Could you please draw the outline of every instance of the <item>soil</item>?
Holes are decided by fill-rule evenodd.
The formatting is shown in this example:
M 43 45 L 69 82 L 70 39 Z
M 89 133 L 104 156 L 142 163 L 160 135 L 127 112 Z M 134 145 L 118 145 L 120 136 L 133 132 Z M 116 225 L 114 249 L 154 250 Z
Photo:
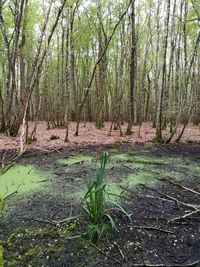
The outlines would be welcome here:
M 200 195 L 190 191 L 200 192 L 200 161 L 200 144 L 183 144 L 153 145 L 140 142 L 134 144 L 130 141 L 122 144 L 107 144 L 103 146 L 86 145 L 78 148 L 63 148 L 52 152 L 36 149 L 28 150 L 17 162 L 21 164 L 30 164 L 44 171 L 50 171 L 55 175 L 50 182 L 50 190 L 45 190 L 46 183 L 42 190 L 24 195 L 15 195 L 7 201 L 5 210 L 1 217 L 0 224 L 0 238 L 3 242 L 4 256 L 4 266 L 115 266 L 200 266 L 200 211 L 184 218 L 183 216 L 194 210 L 194 205 L 200 205 Z M 120 195 L 121 203 L 131 215 L 132 223 L 124 214 L 114 209 L 111 215 L 115 218 L 117 229 L 112 230 L 108 240 L 103 240 L 95 246 L 84 238 L 74 238 L 85 230 L 86 220 L 78 219 L 53 226 L 52 221 L 57 221 L 70 216 L 81 214 L 80 204 L 80 196 L 76 196 L 76 189 L 72 195 L 68 196 L 67 186 L 74 184 L 80 189 L 83 184 L 84 177 L 88 176 L 88 164 L 78 163 L 66 171 L 66 165 L 57 163 L 73 154 L 88 155 L 97 158 L 104 150 L 121 156 L 117 163 L 106 170 L 107 180 L 123 185 L 123 189 Z M 122 181 L 130 173 L 136 176 L 140 174 L 147 173 L 158 182 L 138 184 L 133 187 L 127 187 Z M 178 177 L 178 187 L 167 181 L 157 181 L 157 179 L 168 177 L 173 178 Z M 15 151 L 11 150 L 7 153 L 7 159 L 13 159 Z M 125 157 L 127 153 L 135 157 L 134 163 Z M 185 190 L 179 186 L 185 186 Z M 2 150 L 0 157 L 4 154 Z

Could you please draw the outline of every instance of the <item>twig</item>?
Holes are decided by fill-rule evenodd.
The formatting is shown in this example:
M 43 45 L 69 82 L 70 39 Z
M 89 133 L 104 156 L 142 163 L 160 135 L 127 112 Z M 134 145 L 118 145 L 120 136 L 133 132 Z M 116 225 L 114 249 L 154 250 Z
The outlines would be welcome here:
M 153 191 L 157 192 L 157 193 L 166 197 L 184 206 L 194 209 L 195 210 L 191 212 L 182 216 L 177 217 L 170 220 L 167 222 L 172 222 L 178 220 L 184 219 L 190 216 L 199 212 L 200 212 L 200 205 L 197 205 L 183 202 L 174 197 L 171 196 L 159 191 L 154 188 L 147 187 L 146 185 L 139 185 Z
M 161 228 L 146 226 L 131 226 L 133 225 L 129 226 L 136 229 L 154 230 L 152 231 L 158 231 L 169 234 L 176 234 L 174 232 L 167 230 L 161 229 Z
M 52 222 L 57 225 L 61 224 L 62 223 L 68 222 L 79 219 L 80 218 L 85 216 L 81 215 L 83 216 L 80 215 L 78 216 L 74 216 L 68 217 L 59 221 L 57 221 L 53 220 Z
M 123 265 L 120 261 L 113 257 L 109 255 L 100 248 L 94 244 L 91 245 L 104 255 L 117 263 L 122 266 Z
M 25 151 L 24 152 L 15 157 L 14 159 L 6 163 L 8 164 L 4 167 L 5 168 L 1 170 L 3 170 L 2 174 L 6 173 L 12 166 L 13 168 L 14 163 L 16 163 L 24 153 Z
M 133 168 L 129 166 L 125 165 L 127 164 L 120 163 L 120 165 L 130 170 L 131 171 L 137 172 L 141 169 L 139 168 Z
M 190 217 L 190 216 L 199 212 L 200 212 L 200 210 L 195 210 L 182 216 L 176 217 L 168 221 L 170 222 L 174 222 L 175 221 L 184 219 Z
M 61 154 L 63 153 L 58 150 L 60 149 L 47 150 L 49 149 L 44 149 L 40 147 L 36 147 L 33 149 L 37 149 L 42 151 L 46 153 L 44 154 L 49 153 L 51 153 L 56 152 L 60 154 Z
M 20 189 L 21 184 L 20 183 L 16 190 L 9 195 L 5 197 L 4 197 L 3 201 L 4 199 L 4 201 L 12 196 L 17 193 L 18 193 L 19 187 Z
M 12 166 L 13 168 L 13 163 L 10 164 L 6 166 L 0 171 L 0 175 L 2 175 L 6 173 Z
M 33 218 L 26 217 L 22 217 L 22 220 L 26 220 L 38 222 L 43 223 L 50 224 L 55 226 L 56 224 L 52 221 L 45 220 L 41 219 Z
M 1 165 L 2 169 L 6 166 L 5 165 L 4 162 L 5 164 L 5 160 L 6 152 L 4 152 L 2 158 L 1 164 L 2 166 Z
M 154 177 L 158 180 L 161 181 L 165 181 L 177 187 L 179 187 L 185 190 L 195 194 L 198 195 L 200 194 L 200 192 L 197 191 L 191 188 L 187 187 L 176 181 L 171 177 L 169 176 L 165 176 L 167 177 Z M 160 175 L 160 173 L 159 172 L 153 171 L 152 170 L 150 171 L 154 174 Z M 179 171 L 177 171 L 181 173 L 186 174 L 185 172 Z M 198 176 L 195 177 L 199 178 Z
M 200 264 L 200 260 L 198 260 L 196 261 L 191 263 L 185 264 L 172 264 L 174 265 L 166 264 L 150 264 L 146 263 L 142 264 L 133 264 L 130 266 L 135 267 L 189 267 L 196 266 L 199 262 Z
M 62 223 L 68 222 L 69 223 L 71 221 L 79 219 L 79 218 L 83 216 L 72 216 L 70 217 L 69 217 L 59 221 L 53 220 L 52 221 L 41 219 L 33 218 L 25 217 L 21 218 L 25 220 L 30 220 L 38 222 L 45 223 L 53 225 L 57 225 L 57 226 Z
M 197 205 L 188 203 L 181 201 L 176 198 L 171 196 L 159 191 L 154 188 L 148 187 L 146 185 L 142 184 L 139 185 L 149 190 L 155 191 L 157 193 L 161 195 L 166 197 L 167 198 L 184 206 L 195 209 L 195 210 L 199 210 L 200 209 L 200 205 Z
M 191 188 L 189 188 L 183 185 L 182 184 L 175 181 L 170 178 L 172 177 L 165 177 L 161 178 L 156 178 L 161 181 L 166 181 L 171 184 L 177 187 L 179 187 L 185 190 L 195 194 L 198 195 L 200 194 L 200 192 L 197 191 Z
M 130 198 L 128 198 L 122 195 L 123 194 L 110 193 L 109 191 L 108 195 L 114 196 L 120 198 L 121 198 L 127 201 L 134 201 Z
M 114 247 L 115 245 L 118 250 L 121 256 L 123 261 L 127 262 L 127 259 L 122 250 L 116 242 L 114 240 L 114 243 L 113 241 Z
M 150 195 L 146 195 L 145 193 L 144 197 L 150 198 L 154 199 L 168 202 L 173 203 L 174 203 L 174 201 L 164 198 L 156 196 Z

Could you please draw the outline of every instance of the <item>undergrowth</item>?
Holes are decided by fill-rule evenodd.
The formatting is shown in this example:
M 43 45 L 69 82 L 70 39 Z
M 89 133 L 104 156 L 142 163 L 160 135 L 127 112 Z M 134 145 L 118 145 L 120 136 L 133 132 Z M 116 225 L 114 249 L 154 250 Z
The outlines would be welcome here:
M 87 191 L 85 195 L 82 200 L 81 204 L 87 219 L 87 223 L 85 235 L 87 237 L 93 242 L 97 242 L 103 238 L 109 239 L 110 231 L 112 228 L 116 228 L 116 223 L 114 218 L 111 213 L 114 205 L 116 210 L 117 209 L 124 213 L 124 214 L 130 218 L 130 215 L 123 209 L 121 205 L 116 202 L 110 200 L 108 191 L 107 190 L 107 185 L 105 175 L 105 170 L 108 156 L 106 152 L 101 156 L 100 163 L 100 167 L 94 180 L 91 174 L 87 177 Z

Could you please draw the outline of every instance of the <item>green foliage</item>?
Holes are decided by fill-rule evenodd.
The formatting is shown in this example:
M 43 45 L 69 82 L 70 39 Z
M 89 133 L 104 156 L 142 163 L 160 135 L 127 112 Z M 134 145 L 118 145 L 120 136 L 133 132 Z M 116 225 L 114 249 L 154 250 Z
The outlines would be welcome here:
M 56 135 L 52 134 L 50 138 L 50 140 L 55 140 L 60 139 L 60 137 Z
M 27 138 L 26 144 L 27 143 L 28 144 L 32 144 L 32 143 L 37 141 L 37 139 L 35 137 L 33 140 L 31 137 Z
M 105 177 L 105 171 L 107 159 L 107 153 L 103 153 L 105 154 L 101 156 L 100 162 L 100 166 L 99 170 L 96 175 L 94 182 L 90 174 L 87 180 L 87 191 L 82 201 L 82 206 L 88 220 L 87 229 L 85 234 L 91 241 L 96 242 L 103 238 L 107 239 L 109 234 L 109 230 L 116 227 L 115 221 L 110 212 L 112 208 L 109 204 L 115 205 L 117 209 L 121 211 L 125 214 L 130 217 L 122 207 L 117 203 L 109 200 L 109 194 L 106 187 L 107 185 Z

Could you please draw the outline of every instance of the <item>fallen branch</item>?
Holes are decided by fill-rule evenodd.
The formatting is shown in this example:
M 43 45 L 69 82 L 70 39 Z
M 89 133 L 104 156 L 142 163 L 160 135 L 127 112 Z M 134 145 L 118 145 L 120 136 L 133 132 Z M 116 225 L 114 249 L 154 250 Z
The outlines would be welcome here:
M 24 217 L 21 219 L 26 220 L 27 220 L 39 222 L 58 226 L 59 224 L 68 222 L 68 223 L 74 220 L 76 220 L 84 216 L 70 216 L 72 217 L 68 217 L 64 219 L 58 221 L 54 220 L 50 221 L 50 220 L 39 219 L 35 218 Z
M 123 265 L 120 261 L 115 258 L 111 256 L 105 252 L 100 248 L 94 244 L 91 245 L 95 248 L 105 256 L 108 258 L 109 258 L 117 263 L 122 266 Z
M 200 260 L 198 260 L 191 263 L 185 264 L 172 264 L 174 265 L 166 264 L 150 264 L 146 263 L 142 264 L 133 264 L 130 266 L 135 267 L 191 267 L 195 266 L 200 263 Z
M 4 163 L 4 168 L 2 168 L 2 170 L 0 174 L 5 174 L 12 166 L 13 168 L 14 163 L 16 163 L 18 161 L 25 151 L 23 153 L 17 156 L 12 160 L 11 161 L 6 163 L 7 164 L 6 167 Z
M 139 185 L 149 190 L 154 191 L 159 194 L 169 199 L 174 201 L 175 202 L 187 207 L 192 208 L 196 210 L 199 210 L 200 212 L 200 205 L 192 204 L 181 201 L 176 198 L 171 196 L 159 191 L 154 188 L 148 187 L 146 185 L 142 184 Z
M 12 196 L 17 193 L 18 193 L 19 187 L 20 189 L 21 183 L 16 190 L 10 194 L 3 198 L 2 199 L 0 195 L 0 212 L 3 212 L 4 206 L 5 208 L 5 203 L 6 199 L 10 198 Z
M 154 191 L 161 195 L 167 197 L 165 198 L 169 198 L 169 199 L 174 201 L 175 202 L 180 204 L 180 205 L 188 207 L 193 209 L 193 211 L 182 216 L 177 217 L 170 220 L 167 222 L 175 222 L 173 221 L 184 219 L 190 216 L 199 212 L 200 212 L 200 205 L 192 204 L 183 202 L 174 197 L 171 196 L 157 190 L 153 188 L 148 187 L 145 185 L 141 185 L 141 186 L 146 188 L 147 189 Z
M 180 188 L 195 194 L 198 195 L 200 194 L 200 192 L 197 191 L 191 188 L 187 187 L 176 181 L 169 176 L 165 176 L 167 177 L 154 177 L 158 180 L 161 181 L 165 181 L 177 187 L 181 187 Z M 154 174 L 160 175 L 161 174 L 155 171 L 150 171 Z M 181 173 L 183 173 L 182 171 Z
M 121 256 L 123 261 L 126 262 L 127 262 L 127 259 L 122 250 L 116 242 L 114 241 L 113 243 L 116 248 L 118 249 L 119 253 Z
M 156 196 L 148 195 L 144 195 L 144 197 L 150 198 L 163 201 L 174 203 L 174 201 L 164 198 Z
M 20 189 L 21 184 L 19 184 L 19 185 L 15 191 L 8 195 L 9 196 L 4 197 L 4 201 L 12 196 L 17 193 L 18 193 L 19 187 Z
M 2 170 L 5 166 L 5 160 L 6 152 L 4 152 L 2 158 L 1 164 Z
M 1 175 L 5 174 L 12 166 L 13 168 L 13 165 L 15 164 L 11 163 L 10 164 L 6 166 L 2 169 L 1 168 L 0 175 Z
M 139 229 L 150 230 L 157 231 L 169 234 L 176 234 L 174 232 L 167 230 L 156 227 L 146 226 L 131 226 L 132 228 Z
M 198 195 L 200 194 L 200 192 L 197 191 L 191 188 L 185 186 L 180 183 L 173 180 L 169 177 L 170 178 L 166 177 L 162 177 L 164 178 L 159 178 L 160 181 L 166 181 L 171 184 L 177 187 L 181 187 L 180 188 L 195 194 Z
M 34 149 L 37 149 L 42 151 L 46 153 L 45 154 L 56 152 L 60 154 L 61 154 L 63 153 L 58 150 L 60 149 L 47 150 L 49 149 L 44 149 L 40 147 L 34 147 Z
M 131 171 L 137 172 L 141 169 L 139 168 L 133 168 L 129 166 L 127 166 L 127 165 L 120 162 L 120 165 L 126 168 Z
M 169 222 L 173 222 L 178 220 L 182 220 L 191 216 L 192 215 L 197 213 L 200 212 L 200 210 L 195 210 L 189 213 L 186 213 L 185 215 L 173 218 L 174 219 L 169 220 Z
M 45 220 L 41 219 L 33 218 L 25 217 L 20 218 L 23 220 L 26 220 L 38 222 L 48 224 L 50 224 L 55 226 L 56 224 L 52 221 Z

